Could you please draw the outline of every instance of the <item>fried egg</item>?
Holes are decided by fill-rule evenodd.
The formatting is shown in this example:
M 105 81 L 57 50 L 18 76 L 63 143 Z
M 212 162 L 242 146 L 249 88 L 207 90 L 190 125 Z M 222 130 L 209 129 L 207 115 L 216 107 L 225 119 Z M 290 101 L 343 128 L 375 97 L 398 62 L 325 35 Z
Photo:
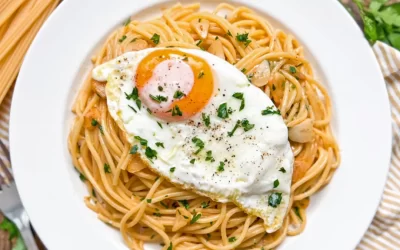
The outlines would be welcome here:
M 208 197 L 219 202 L 232 202 L 249 214 L 263 219 L 266 232 L 272 233 L 281 227 L 289 205 L 293 160 L 293 155 L 288 139 L 288 130 L 279 112 L 267 95 L 261 90 L 251 84 L 243 73 L 227 62 L 205 51 L 189 49 L 150 49 L 126 53 L 95 68 L 91 76 L 98 81 L 107 81 L 106 88 L 107 104 L 109 112 L 118 125 L 125 133 L 127 139 L 132 146 L 131 153 L 140 155 L 141 159 L 154 171 L 178 186 Z

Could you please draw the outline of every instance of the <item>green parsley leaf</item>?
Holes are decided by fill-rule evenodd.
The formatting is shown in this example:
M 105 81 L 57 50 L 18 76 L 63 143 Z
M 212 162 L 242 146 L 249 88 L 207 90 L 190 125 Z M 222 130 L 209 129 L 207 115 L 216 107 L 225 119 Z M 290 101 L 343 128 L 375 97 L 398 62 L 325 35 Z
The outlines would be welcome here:
M 206 204 L 206 202 L 202 202 L 201 205 L 202 208 L 206 208 L 209 207 L 210 203 L 210 202 L 209 200 Z
M 224 171 L 224 166 L 225 166 L 224 162 L 220 162 L 217 170 L 219 171 L 217 172 L 221 172 Z
M 204 142 L 200 139 L 196 137 L 195 137 L 191 139 L 193 140 L 192 141 L 196 146 L 197 148 L 198 146 L 198 150 L 193 154 L 195 154 L 197 155 L 204 147 Z
M 292 66 L 291 65 L 289 69 L 292 74 L 296 73 L 297 71 L 295 67 Z
M 302 220 L 303 220 L 300 213 L 300 208 L 296 206 L 295 208 L 294 206 L 294 211 L 297 216 Z
M 170 244 L 167 250 L 173 250 L 173 246 L 171 241 Z
M 149 159 L 157 158 L 157 151 L 154 150 L 149 147 L 146 147 L 145 154 Z
M 98 121 L 96 119 L 92 119 L 91 124 L 93 126 L 97 126 L 98 125 Z
M 231 30 L 228 30 L 227 35 L 233 37 L 230 31 Z
M 192 224 L 196 223 L 196 221 L 200 219 L 201 215 L 200 212 L 199 214 L 195 214 L 192 218 L 190 222 L 190 224 Z
M 189 209 L 189 204 L 187 200 L 180 200 L 179 203 L 180 203 L 187 209 Z
M 85 176 L 81 173 L 79 173 L 79 177 L 82 182 L 85 182 L 87 180 Z
M 222 103 L 219 107 L 217 111 L 217 116 L 223 119 L 227 118 L 229 117 L 227 103 Z
M 277 115 L 281 115 L 280 111 L 278 110 L 280 109 L 278 109 L 273 106 L 269 106 L 264 110 L 262 110 L 261 114 L 264 115 L 271 115 L 275 114 Z
M 125 35 L 123 35 L 119 40 L 120 44 L 121 43 L 128 37 Z
M 214 162 L 215 160 L 212 155 L 212 151 L 210 150 L 206 152 L 206 156 L 207 155 L 205 160 L 208 161 Z
M 150 98 L 158 103 L 165 102 L 168 100 L 168 97 L 162 96 L 160 95 L 154 96 L 150 94 L 149 96 Z
M 104 135 L 104 131 L 102 126 L 100 125 L 98 125 L 98 127 L 102 135 Z
M 148 141 L 147 140 L 142 138 L 139 136 L 134 136 L 135 139 L 139 141 L 142 146 L 147 146 Z
M 160 142 L 156 142 L 155 145 L 158 147 L 160 147 L 164 148 L 164 144 Z
M 217 36 L 216 35 L 215 40 L 218 40 L 220 38 Z
M 160 40 L 160 35 L 159 35 L 156 33 L 154 33 L 152 37 L 149 39 L 152 40 L 154 44 L 159 44 Z
M 205 74 L 203 70 L 202 69 L 198 75 L 198 79 L 201 79 Z
M 196 44 L 196 46 L 199 46 L 202 42 L 202 40 L 199 40 Z
M 152 199 L 146 199 L 147 204 L 148 203 L 151 203 L 152 201 Z
M 141 110 L 141 100 L 140 99 L 136 99 L 135 102 L 139 110 Z
M 282 197 L 282 193 L 273 193 L 269 196 L 268 201 L 268 205 L 274 208 L 275 208 L 281 203 Z
M 276 188 L 279 186 L 279 181 L 277 178 L 273 183 L 273 187 Z
M 172 116 L 182 116 L 182 114 L 181 110 L 180 110 L 178 105 L 175 105 L 172 110 Z
M 179 99 L 183 97 L 184 95 L 185 97 L 185 94 L 179 90 L 177 90 L 174 94 L 174 96 L 172 96 L 176 99 Z
M 254 128 L 255 125 L 254 124 L 250 124 L 248 120 L 247 119 L 243 119 L 241 122 L 241 125 L 245 132 L 246 132 Z
M 250 34 L 246 33 L 240 34 L 238 33 L 236 36 L 236 40 L 240 42 L 243 42 L 245 45 L 246 48 L 251 42 L 252 41 L 248 39 L 248 35 Z
M 286 172 L 285 168 L 281 167 L 279 170 L 280 172 L 285 173 L 286 173 Z
M 124 26 L 128 26 L 130 24 L 131 20 L 131 18 L 129 18 L 124 22 Z
M 228 136 L 231 137 L 232 137 L 235 132 L 240 125 L 240 120 L 238 120 L 235 125 L 233 129 L 231 130 L 233 131 L 228 132 Z
M 127 106 L 132 109 L 136 114 L 137 112 L 135 108 L 134 108 L 130 105 Z
M 242 98 L 243 100 L 243 95 L 245 95 L 241 92 L 237 92 L 232 95 L 234 98 L 241 100 Z
M 152 114 L 152 111 L 148 108 L 146 109 L 149 114 Z
M 171 167 L 173 168 L 170 168 L 170 172 L 173 173 L 174 172 L 176 168 L 175 167 Z
M 104 165 L 104 172 L 107 173 L 111 173 L 111 169 L 109 165 L 106 163 Z
M 242 68 L 241 72 L 244 73 L 246 72 L 246 68 Z
M 136 145 L 134 145 L 130 150 L 130 154 L 136 154 L 138 150 L 138 146 Z
M 210 127 L 210 115 L 206 115 L 205 113 L 202 113 L 202 118 L 204 122 L 207 127 Z
M 195 162 L 195 159 L 191 159 L 190 162 L 192 164 L 196 163 Z
M 157 121 L 158 126 L 161 128 L 163 128 L 162 124 L 161 123 Z
M 237 240 L 236 237 L 231 237 L 227 240 L 231 243 L 232 243 L 236 241 Z
M 134 100 L 138 99 L 138 91 L 137 87 L 134 87 L 131 94 L 128 95 L 125 91 L 125 95 L 127 100 L 132 100 L 130 99 Z

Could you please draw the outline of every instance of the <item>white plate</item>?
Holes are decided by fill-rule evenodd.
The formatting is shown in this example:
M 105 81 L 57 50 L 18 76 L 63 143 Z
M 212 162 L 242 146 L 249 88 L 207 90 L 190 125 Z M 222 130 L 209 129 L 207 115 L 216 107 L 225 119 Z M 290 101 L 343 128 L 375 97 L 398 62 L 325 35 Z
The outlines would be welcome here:
M 70 108 L 83 74 L 87 71 L 90 56 L 99 44 L 103 42 L 108 33 L 133 13 L 140 19 L 160 14 L 159 7 L 171 5 L 174 1 L 156 0 L 152 1 L 114 0 L 69 0 L 62 3 L 46 22 L 33 43 L 26 57 L 19 76 L 13 99 L 10 130 L 12 162 L 19 191 L 24 204 L 39 235 L 50 249 L 126 249 L 118 231 L 109 227 L 97 219 L 96 215 L 86 207 L 82 201 L 86 191 L 73 168 L 67 148 L 67 138 L 72 116 Z M 342 163 L 333 180 L 323 191 L 312 197 L 306 229 L 300 236 L 287 238 L 281 249 L 354 249 L 371 221 L 381 197 L 389 164 L 391 141 L 391 129 L 389 104 L 383 78 L 373 53 L 363 35 L 350 16 L 340 5 L 337 0 L 269 0 L 265 1 L 247 0 L 236 1 L 251 7 L 270 19 L 276 25 L 295 35 L 306 48 L 320 78 L 328 88 L 334 104 L 334 129 L 339 141 L 342 154 Z M 218 1 L 206 1 L 205 6 L 215 6 Z

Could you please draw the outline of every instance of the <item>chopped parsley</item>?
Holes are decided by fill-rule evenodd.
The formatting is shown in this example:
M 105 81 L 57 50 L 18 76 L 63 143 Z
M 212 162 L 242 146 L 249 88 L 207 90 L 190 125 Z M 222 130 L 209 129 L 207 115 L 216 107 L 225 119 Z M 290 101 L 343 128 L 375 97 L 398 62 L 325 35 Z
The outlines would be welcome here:
M 158 103 L 165 102 L 168 100 L 168 97 L 162 96 L 160 95 L 154 96 L 150 94 L 149 96 L 150 98 Z
M 150 159 L 157 158 L 157 151 L 154 150 L 149 147 L 147 147 L 145 151 L 145 155 Z
M 240 111 L 244 109 L 245 105 L 245 103 L 244 94 L 240 92 L 237 92 L 232 95 L 232 96 L 237 99 L 241 100 L 241 104 L 239 110 Z
M 180 200 L 179 203 L 180 203 L 187 209 L 189 209 L 189 204 L 187 200 Z
M 244 73 L 246 72 L 246 68 L 242 68 L 241 72 Z
M 173 246 L 171 241 L 170 244 L 167 250 L 173 250 Z
M 106 163 L 104 165 L 104 172 L 107 173 L 111 173 L 111 169 L 109 165 Z
M 262 110 L 261 114 L 264 115 L 272 115 L 274 114 L 281 115 L 280 111 L 278 110 L 280 109 L 278 109 L 273 106 L 269 106 L 264 110 Z
M 160 35 L 159 35 L 156 33 L 155 32 L 151 38 L 150 38 L 153 42 L 155 44 L 159 44 L 160 40 Z
M 172 111 L 172 116 L 182 116 L 182 114 L 181 110 L 180 110 L 178 105 L 175 105 L 171 111 Z
M 168 209 L 170 207 L 162 201 L 160 203 L 164 208 Z
M 154 144 L 158 147 L 160 147 L 164 148 L 164 144 L 161 142 L 157 142 Z
M 206 208 L 209 207 L 210 203 L 210 202 L 209 200 L 206 204 L 206 202 L 202 202 L 201 205 L 202 208 Z
M 249 82 L 251 82 L 254 75 L 252 72 L 251 74 L 247 75 L 247 78 Z
M 254 128 L 255 125 L 254 124 L 250 124 L 250 123 L 247 119 L 243 119 L 241 122 L 241 126 L 242 126 L 245 132 L 246 132 Z
M 149 114 L 152 114 L 152 111 L 148 108 L 146 109 Z
M 227 103 L 222 103 L 219 107 L 217 111 L 217 116 L 223 119 L 228 118 L 229 116 L 228 110 Z
M 240 42 L 243 42 L 246 48 L 251 42 L 252 41 L 248 39 L 248 35 L 250 34 L 246 33 L 240 34 L 238 33 L 236 36 L 236 40 Z
M 237 129 L 240 125 L 240 120 L 238 120 L 235 125 L 233 129 L 231 130 L 233 131 L 228 132 L 228 136 L 230 137 L 233 136 L 233 135 Z
M 197 147 L 198 147 L 197 151 L 193 154 L 197 154 L 196 155 L 204 148 L 204 142 L 200 139 L 196 137 L 195 137 L 191 139 L 193 140 L 192 141 L 196 146 Z
M 221 172 L 224 171 L 224 166 L 225 166 L 224 162 L 220 162 L 217 170 L 219 171 L 217 172 Z
M 121 43 L 128 37 L 125 35 L 123 35 L 119 40 L 120 44 Z
M 173 173 L 174 172 L 176 168 L 175 167 L 171 167 L 173 168 L 170 168 L 170 172 Z
M 196 44 L 196 46 L 199 46 L 202 42 L 202 40 L 199 40 Z
M 157 121 L 158 126 L 161 128 L 163 128 L 162 124 L 161 123 Z
M 128 26 L 131 21 L 131 18 L 129 18 L 124 22 L 124 26 Z
M 282 197 L 282 193 L 273 193 L 269 196 L 268 201 L 268 205 L 274 208 L 275 208 L 281 203 Z
M 294 211 L 297 216 L 302 220 L 303 220 L 300 213 L 300 208 L 296 206 L 295 208 L 294 206 Z
M 196 163 L 195 162 L 195 159 L 191 159 L 190 162 L 192 164 Z
M 93 125 L 94 127 L 98 125 L 98 121 L 96 119 L 92 119 L 91 123 L 92 127 Z
M 276 188 L 279 186 L 279 181 L 277 178 L 273 183 L 273 187 Z
M 179 90 L 177 90 L 174 94 L 174 96 L 172 96 L 176 99 L 179 99 L 183 97 L 184 95 L 185 97 L 185 94 Z
M 215 40 L 218 40 L 220 38 L 217 36 L 216 35 Z
M 227 35 L 233 37 L 230 31 L 231 30 L 228 30 Z
M 130 150 L 130 154 L 136 154 L 138 150 L 138 146 L 136 145 L 134 145 Z
M 202 118 L 206 126 L 209 127 L 210 125 L 210 115 L 206 115 L 205 113 L 202 113 Z
M 141 109 L 141 101 L 138 97 L 138 89 L 135 87 L 132 91 L 132 93 L 130 94 L 125 93 L 126 98 L 127 100 L 131 100 L 135 101 L 136 104 L 139 110 Z
M 190 222 L 190 224 L 193 224 L 197 222 L 197 220 L 199 220 L 201 216 L 200 212 L 199 214 L 194 213 L 196 214 L 192 217 L 192 218 Z
M 232 243 L 236 241 L 237 240 L 236 237 L 231 237 L 227 240 L 231 243 Z
M 206 156 L 207 155 L 205 160 L 208 161 L 215 162 L 215 160 L 212 155 L 212 151 L 210 150 L 206 152 Z
M 135 108 L 134 108 L 130 105 L 127 106 L 132 109 L 136 114 L 137 112 Z
M 205 74 L 203 70 L 202 69 L 198 75 L 198 79 L 201 79 Z
M 151 203 L 152 201 L 152 199 L 146 199 L 147 204 L 148 203 Z
M 79 177 L 82 182 L 85 182 L 87 180 L 85 176 L 81 173 L 80 172 Z
M 163 91 L 163 87 L 162 86 L 158 86 L 158 90 L 161 91 Z
M 281 167 L 279 170 L 280 172 L 285 173 L 286 173 L 286 172 L 285 168 Z
M 292 66 L 291 65 L 289 69 L 292 74 L 296 73 L 297 71 L 295 67 Z
M 134 136 L 135 139 L 139 141 L 142 146 L 147 146 L 148 141 L 147 140 L 142 138 L 139 136 Z

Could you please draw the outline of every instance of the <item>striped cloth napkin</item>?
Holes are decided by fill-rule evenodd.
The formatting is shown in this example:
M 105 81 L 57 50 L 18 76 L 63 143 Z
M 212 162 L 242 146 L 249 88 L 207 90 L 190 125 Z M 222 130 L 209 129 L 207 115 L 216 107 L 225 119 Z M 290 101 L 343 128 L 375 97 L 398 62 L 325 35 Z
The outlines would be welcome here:
M 400 52 L 381 42 L 377 42 L 373 47 L 374 51 L 379 63 L 384 76 L 392 108 L 393 134 L 393 142 L 391 166 L 386 186 L 383 194 L 381 203 L 373 220 L 368 230 L 356 249 L 369 250 L 400 250 L 400 145 Z M 9 139 L 8 135 L 10 106 L 13 89 L 10 90 L 0 107 L 0 146 L 5 144 L 0 149 L 0 164 L 4 164 L 10 166 L 10 158 L 8 149 L 9 145 Z

